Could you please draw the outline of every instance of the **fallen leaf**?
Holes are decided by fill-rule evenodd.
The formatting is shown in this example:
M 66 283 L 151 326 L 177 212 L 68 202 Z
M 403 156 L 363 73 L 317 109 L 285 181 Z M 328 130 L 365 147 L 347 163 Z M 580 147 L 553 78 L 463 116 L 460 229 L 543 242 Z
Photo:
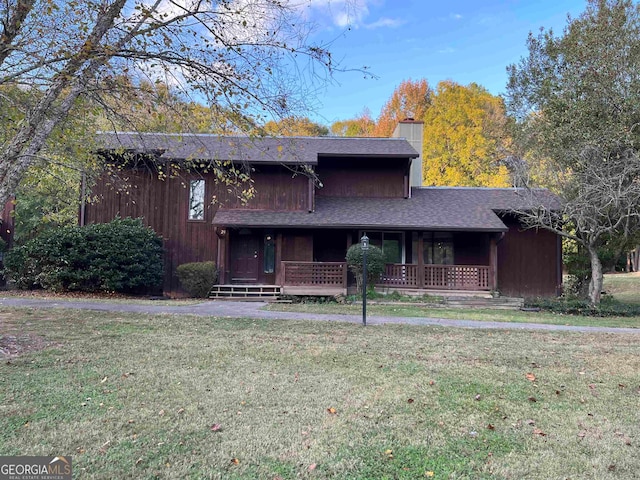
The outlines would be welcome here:
M 548 435 L 541 430 L 542 429 L 535 428 L 533 431 L 533 435 L 543 436 L 542 437 Z
M 473 398 L 477 401 L 481 400 L 481 396 L 478 394 Z
M 492 424 L 488 424 L 486 428 L 490 430 L 495 430 L 495 426 Z
M 144 458 L 140 457 L 136 460 L 135 464 L 137 465 L 139 464 L 144 460 L 142 459 Z
M 309 464 L 308 471 L 312 471 L 316 469 L 318 464 L 314 463 L 310 465 Z
M 131 419 L 129 419 L 128 422 L 128 424 L 131 424 L 135 423 L 135 420 Z
M 622 389 L 626 388 L 626 385 L 621 383 L 619 383 L 618 386 L 621 390 Z
M 184 413 L 185 409 L 184 408 L 180 408 L 177 412 L 179 414 L 180 414 Z
M 532 373 L 527 373 L 525 376 L 527 380 L 531 381 L 532 382 L 536 380 L 536 376 Z
M 608 466 L 608 470 L 610 471 L 614 471 L 616 470 L 616 466 L 612 464 Z
M 230 461 L 230 463 L 235 464 L 233 465 L 238 465 L 240 462 L 238 458 L 232 458 Z
M 394 452 L 390 449 L 388 449 L 384 451 L 385 455 L 390 455 Z
M 160 410 L 158 414 L 159 416 L 163 416 L 165 415 L 165 411 L 164 410 Z
M 414 403 L 414 399 L 413 398 L 409 398 L 407 401 L 407 403 L 411 404 Z
M 106 375 L 101 381 L 101 383 L 105 383 L 107 381 L 108 377 Z
M 524 422 L 528 425 L 532 426 L 535 425 L 535 421 L 533 419 L 529 419 Z
M 327 409 L 327 412 L 330 414 L 336 414 L 337 412 L 335 408 L 331 407 Z
M 536 397 L 535 397 L 531 396 L 533 397 L 528 397 L 528 400 L 531 402 L 535 402 L 533 403 L 537 402 L 537 401 Z
M 215 423 L 210 426 L 210 430 L 214 432 L 221 431 L 222 429 L 222 425 L 220 424 Z
M 434 380 L 430 380 L 429 383 L 430 387 L 431 386 L 435 385 L 435 381 Z
M 425 472 L 425 477 L 434 477 L 434 472 L 432 471 L 429 471 Z

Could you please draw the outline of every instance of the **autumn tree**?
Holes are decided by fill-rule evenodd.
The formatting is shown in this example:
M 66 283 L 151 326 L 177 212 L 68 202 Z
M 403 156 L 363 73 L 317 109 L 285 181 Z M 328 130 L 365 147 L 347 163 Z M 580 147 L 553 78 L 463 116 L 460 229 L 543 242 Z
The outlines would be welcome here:
M 0 150 L 0 204 L 6 202 L 36 158 L 44 156 L 51 143 L 53 131 L 68 117 L 79 100 L 91 98 L 94 105 L 102 105 L 106 116 L 114 114 L 104 99 L 109 81 L 125 74 L 133 80 L 130 85 L 119 84 L 123 98 L 127 98 L 126 89 L 138 89 L 145 81 L 161 81 L 186 98 L 224 109 L 232 118 L 253 119 L 257 125 L 266 117 L 281 118 L 305 107 L 305 93 L 300 87 L 299 75 L 309 72 L 315 79 L 320 71 L 332 73 L 334 66 L 326 46 L 310 44 L 307 36 L 309 25 L 296 5 L 276 0 L 221 0 L 217 1 L 129 0 L 16 0 L 0 3 L 0 87 L 15 86 L 29 96 L 22 106 L 22 120 L 3 140 Z M 301 63 L 306 61 L 322 68 L 306 68 Z
M 543 30 L 537 35 L 530 34 L 527 42 L 529 54 L 517 64 L 509 67 L 508 109 L 517 119 L 517 144 L 536 169 L 545 168 L 548 186 L 562 196 L 562 209 L 549 211 L 542 206 L 532 212 L 521 212 L 533 225 L 545 227 L 577 242 L 588 252 L 591 266 L 591 278 L 588 296 L 593 305 L 600 302 L 603 278 L 602 263 L 597 250 L 613 238 L 627 240 L 639 226 L 640 212 L 640 88 L 640 6 L 629 0 L 590 0 L 584 13 L 569 21 L 562 34 L 557 36 L 550 30 Z
M 382 137 L 390 137 L 398 123 L 407 118 L 413 118 L 416 120 L 422 120 L 430 106 L 431 100 L 431 90 L 426 79 L 422 79 L 415 81 L 409 79 L 401 82 L 396 88 L 389 99 L 382 108 L 373 131 L 373 136 Z
M 326 126 L 316 123 L 305 117 L 295 117 L 294 116 L 284 118 L 278 121 L 274 120 L 271 120 L 265 124 L 263 128 L 265 133 L 269 135 L 280 136 L 325 136 L 329 134 L 329 130 Z
M 475 83 L 465 86 L 449 81 L 444 81 L 439 83 L 432 96 L 431 105 L 424 117 L 424 146 L 423 151 L 424 185 L 505 187 L 511 185 L 509 171 L 502 161 L 508 154 L 507 148 L 509 140 L 506 131 L 507 121 L 503 101 Z
M 343 137 L 373 137 L 376 126 L 375 122 L 371 116 L 371 112 L 366 108 L 354 118 L 335 122 L 331 125 L 330 130 L 333 135 Z

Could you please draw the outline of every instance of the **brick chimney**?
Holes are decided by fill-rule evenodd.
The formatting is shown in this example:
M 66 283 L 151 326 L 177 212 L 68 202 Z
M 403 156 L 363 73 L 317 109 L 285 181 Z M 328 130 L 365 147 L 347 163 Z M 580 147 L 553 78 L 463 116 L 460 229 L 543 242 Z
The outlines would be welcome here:
M 395 138 L 405 138 L 419 154 L 418 158 L 413 159 L 411 165 L 409 181 L 410 187 L 418 187 L 422 186 L 423 180 L 422 161 L 423 139 L 423 122 L 414 120 L 413 118 L 406 118 L 398 123 L 392 135 Z

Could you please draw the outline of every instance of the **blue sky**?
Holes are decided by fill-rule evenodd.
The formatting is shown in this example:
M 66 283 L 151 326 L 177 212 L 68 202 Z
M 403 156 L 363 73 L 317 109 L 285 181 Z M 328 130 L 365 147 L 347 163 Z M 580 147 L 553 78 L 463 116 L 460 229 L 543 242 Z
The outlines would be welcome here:
M 401 80 L 426 78 L 433 88 L 442 80 L 450 79 L 461 84 L 478 83 L 497 95 L 505 92 L 507 79 L 506 66 L 516 62 L 527 53 L 526 41 L 529 31 L 537 32 L 540 27 L 551 28 L 559 34 L 566 24 L 567 14 L 578 16 L 586 7 L 586 0 L 454 0 L 444 1 L 422 0 L 332 0 L 328 7 L 325 0 L 311 0 L 310 17 L 319 25 L 311 40 L 325 42 L 333 41 L 331 48 L 334 57 L 345 67 L 358 68 L 366 65 L 377 78 L 364 79 L 362 73 L 353 72 L 337 73 L 333 82 L 319 91 L 314 120 L 329 125 L 334 121 L 352 118 L 368 107 L 374 119 Z

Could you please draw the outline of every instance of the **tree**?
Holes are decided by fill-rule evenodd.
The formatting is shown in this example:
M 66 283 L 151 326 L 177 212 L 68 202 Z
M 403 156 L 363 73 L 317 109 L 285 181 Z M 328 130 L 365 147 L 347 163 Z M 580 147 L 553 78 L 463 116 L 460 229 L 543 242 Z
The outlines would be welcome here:
M 517 119 L 516 141 L 532 168 L 543 168 L 550 187 L 562 197 L 562 207 L 552 211 L 541 207 L 532 212 L 521 212 L 531 225 L 542 226 L 581 244 L 588 252 L 591 268 L 589 299 L 594 305 L 599 303 L 602 289 L 602 264 L 597 250 L 614 236 L 619 241 L 629 239 L 640 219 L 640 95 L 640 7 L 629 0 L 590 0 L 584 13 L 575 19 L 570 19 L 562 34 L 556 37 L 551 30 L 543 30 L 537 35 L 530 34 L 528 40 L 529 55 L 509 68 L 508 109 Z
M 266 134 L 277 136 L 328 136 L 329 130 L 326 126 L 313 122 L 308 117 L 292 117 L 294 116 L 284 118 L 279 121 L 272 120 L 266 123 L 263 128 Z
M 439 83 L 432 97 L 431 106 L 425 114 L 423 161 L 424 185 L 469 186 L 503 187 L 511 185 L 508 168 L 501 162 L 508 154 L 508 137 L 506 133 L 507 122 L 504 105 L 500 98 L 492 95 L 484 88 L 474 83 L 464 87 L 451 81 L 444 81 Z
M 375 121 L 371 117 L 371 112 L 366 108 L 358 115 L 352 119 L 334 122 L 331 126 L 331 134 L 342 137 L 370 137 L 374 136 L 374 132 L 376 125 Z
M 403 81 L 397 86 L 389 100 L 385 103 L 377 120 L 373 136 L 382 137 L 390 137 L 398 123 L 407 118 L 413 118 L 416 120 L 422 120 L 430 106 L 431 100 L 431 90 L 426 79 L 421 79 L 414 82 L 410 79 Z
M 123 98 L 146 82 L 161 81 L 189 99 L 221 108 L 231 114 L 231 118 L 262 120 L 266 116 L 278 118 L 289 115 L 304 106 L 305 93 L 298 87 L 300 72 L 308 72 L 316 78 L 319 70 L 299 64 L 305 60 L 322 67 L 322 71 L 331 74 L 334 69 L 330 53 L 324 45 L 312 45 L 306 40 L 310 25 L 301 17 L 304 13 L 291 3 L 274 0 L 163 1 L 125 0 L 16 0 L 0 3 L 0 86 L 17 86 L 28 98 L 22 121 L 6 137 L 0 147 L 0 205 L 8 200 L 31 164 L 48 148 L 54 131 L 82 98 L 91 98 L 108 116 L 113 114 L 104 98 L 106 85 L 123 74 L 129 76 L 134 82 L 115 84 Z

